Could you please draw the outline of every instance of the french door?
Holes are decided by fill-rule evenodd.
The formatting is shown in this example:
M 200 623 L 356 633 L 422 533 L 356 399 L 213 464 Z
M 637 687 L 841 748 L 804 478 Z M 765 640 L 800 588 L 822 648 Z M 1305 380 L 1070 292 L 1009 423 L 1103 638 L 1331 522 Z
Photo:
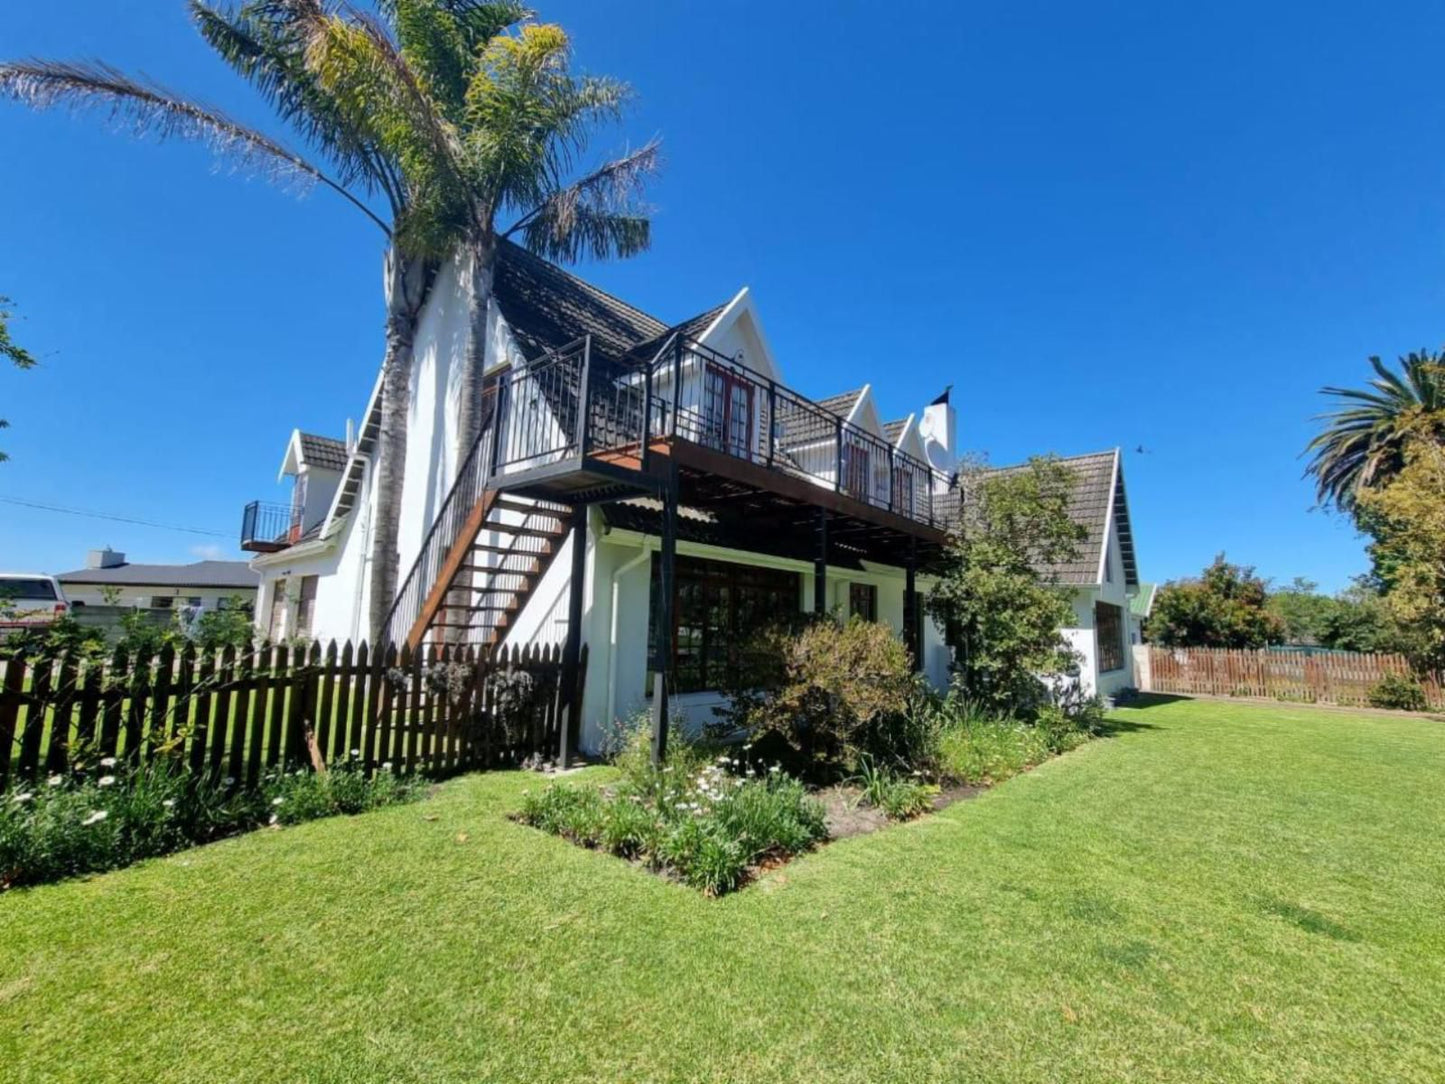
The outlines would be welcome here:
M 754 405 L 754 389 L 752 383 L 723 366 L 709 363 L 704 372 L 704 444 L 740 458 L 750 458 L 753 446 Z

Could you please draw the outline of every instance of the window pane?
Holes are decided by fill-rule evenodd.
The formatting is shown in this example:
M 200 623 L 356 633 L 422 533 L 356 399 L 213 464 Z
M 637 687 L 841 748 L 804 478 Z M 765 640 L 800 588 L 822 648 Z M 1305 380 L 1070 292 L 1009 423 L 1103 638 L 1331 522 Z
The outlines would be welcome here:
M 0 599 L 47 600 L 56 600 L 56 595 L 53 584 L 49 580 L 22 578 L 0 578 Z
M 1098 667 L 1101 672 L 1117 671 L 1124 668 L 1122 608 L 1103 602 L 1095 602 L 1095 627 Z

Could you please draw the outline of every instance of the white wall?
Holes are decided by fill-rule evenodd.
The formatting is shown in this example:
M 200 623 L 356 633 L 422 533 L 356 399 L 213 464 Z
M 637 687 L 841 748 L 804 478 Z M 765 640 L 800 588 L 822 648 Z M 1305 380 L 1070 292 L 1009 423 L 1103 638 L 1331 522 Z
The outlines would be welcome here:
M 589 644 L 589 664 L 584 699 L 584 725 L 580 744 L 587 751 L 596 751 L 610 717 L 623 719 L 648 708 L 650 690 L 646 686 L 652 554 L 659 543 L 630 532 L 615 532 L 590 545 L 588 591 L 584 599 L 584 638 Z M 850 582 L 863 582 L 877 586 L 878 618 L 902 636 L 905 577 L 902 570 L 879 565 L 861 571 L 829 568 L 827 588 L 829 608 L 846 615 Z M 676 551 L 681 555 L 785 569 L 800 573 L 798 612 L 813 610 L 813 580 L 811 563 L 679 541 Z M 724 698 L 710 691 L 669 697 L 670 709 L 683 715 L 689 728 L 699 728 L 714 720 L 713 709 L 726 703 Z M 925 618 L 923 671 L 939 689 L 947 686 L 949 657 L 941 631 Z M 615 574 L 624 569 L 617 578 L 616 634 L 613 638 L 612 587 Z M 930 583 L 920 576 L 917 587 L 921 601 Z
M 1132 654 L 1128 643 L 1129 617 L 1124 572 L 1119 554 L 1117 531 L 1112 526 L 1107 554 L 1112 582 L 1107 578 L 1098 585 L 1078 590 L 1074 595 L 1075 627 L 1063 630 L 1066 639 L 1082 657 L 1080 679 L 1085 692 L 1109 697 L 1116 695 L 1125 688 L 1135 686 Z M 1098 600 L 1122 608 L 1121 650 L 1124 664 L 1121 669 L 1105 673 L 1099 671 L 1096 631 L 1094 625 L 1094 604 Z
M 185 605 L 187 599 L 198 598 L 203 609 L 210 610 L 218 608 L 221 602 L 240 595 L 248 604 L 253 604 L 257 594 L 257 588 L 235 588 L 126 585 L 113 588 L 118 592 L 118 605 L 149 607 L 153 597 L 161 596 L 179 600 L 171 604 L 176 608 Z M 62 586 L 67 599 L 71 604 L 106 605 L 106 585 L 64 583 Z

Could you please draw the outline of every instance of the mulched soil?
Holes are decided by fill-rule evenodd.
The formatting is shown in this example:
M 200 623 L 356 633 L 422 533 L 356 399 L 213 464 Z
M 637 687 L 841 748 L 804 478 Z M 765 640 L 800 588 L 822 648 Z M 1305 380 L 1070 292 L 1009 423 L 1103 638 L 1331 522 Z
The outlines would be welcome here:
M 814 796 L 823 802 L 830 841 L 864 835 L 887 827 L 892 823 L 883 812 L 859 802 L 861 791 L 856 786 L 838 785 L 818 790 Z M 985 787 L 960 785 L 946 788 L 935 797 L 932 807 L 933 812 L 941 811 L 956 802 L 973 798 L 983 791 Z

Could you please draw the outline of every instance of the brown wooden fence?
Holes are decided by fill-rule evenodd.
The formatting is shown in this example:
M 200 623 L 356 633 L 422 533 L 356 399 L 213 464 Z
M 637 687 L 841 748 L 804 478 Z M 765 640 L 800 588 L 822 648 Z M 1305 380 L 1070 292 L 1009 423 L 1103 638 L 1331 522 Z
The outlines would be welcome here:
M 559 647 L 480 651 L 469 648 L 370 652 L 365 642 L 358 648 L 332 644 L 199 653 L 193 645 L 130 657 L 122 648 L 102 659 L 65 655 L 44 661 L 19 659 L 0 662 L 0 752 L 0 792 L 13 782 L 108 758 L 137 764 L 163 755 L 180 760 L 196 778 L 239 785 L 254 784 L 264 770 L 283 764 L 310 765 L 318 755 L 326 764 L 356 757 L 370 770 L 386 764 L 394 771 L 444 775 L 458 771 L 518 763 L 533 754 L 555 757 L 567 709 Z M 584 645 L 573 695 L 579 704 L 587 660 Z
M 1368 707 L 1370 691 L 1388 674 L 1412 675 L 1419 681 L 1432 708 L 1445 708 L 1445 695 L 1438 675 L 1416 675 L 1402 655 L 1335 652 L 1313 654 L 1278 650 L 1240 650 L 1197 648 L 1149 647 L 1149 692 L 1269 698 L 1280 700 Z

